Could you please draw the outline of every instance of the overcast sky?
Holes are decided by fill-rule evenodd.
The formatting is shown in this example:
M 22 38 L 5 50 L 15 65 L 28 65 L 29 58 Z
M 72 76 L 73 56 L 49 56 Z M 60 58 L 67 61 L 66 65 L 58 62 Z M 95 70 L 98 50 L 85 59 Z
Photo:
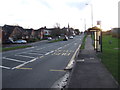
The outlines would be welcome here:
M 67 27 L 67 26 L 69 22 L 70 27 L 77 28 L 81 30 L 84 30 L 85 22 L 86 24 L 86 28 L 91 27 L 91 4 L 93 8 L 93 18 L 94 26 L 96 25 L 96 21 L 100 20 L 102 25 L 101 25 L 103 30 L 105 30 L 109 29 L 113 27 L 117 27 L 118 25 L 118 1 L 120 1 L 120 0 L 0 0 L 0 26 L 3 26 L 4 24 L 13 25 L 17 25 L 21 26 L 25 28 L 31 28 L 38 29 L 38 28 L 46 26 L 47 28 L 51 28 L 55 26 L 56 23 L 59 23 L 61 28 L 63 27 Z M 89 5 L 86 5 L 87 4 Z

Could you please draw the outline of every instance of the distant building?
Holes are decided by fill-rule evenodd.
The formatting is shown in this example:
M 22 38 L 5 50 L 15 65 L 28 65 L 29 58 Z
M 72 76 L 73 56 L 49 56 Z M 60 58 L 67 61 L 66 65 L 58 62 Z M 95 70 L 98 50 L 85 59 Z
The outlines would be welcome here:
M 113 28 L 111 31 L 111 33 L 113 37 L 117 37 L 120 38 L 120 28 Z

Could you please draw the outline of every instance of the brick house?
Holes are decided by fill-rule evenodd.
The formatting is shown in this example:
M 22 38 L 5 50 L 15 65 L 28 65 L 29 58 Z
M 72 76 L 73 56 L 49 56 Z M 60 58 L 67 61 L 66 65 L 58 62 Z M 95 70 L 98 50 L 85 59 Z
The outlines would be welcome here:
M 35 34 L 34 36 L 34 29 L 30 28 L 32 29 L 24 29 L 23 36 L 22 34 L 22 39 L 24 39 L 28 40 L 32 38 L 34 38 Z
M 3 31 L 3 43 L 7 40 L 11 39 L 14 40 L 22 39 L 22 37 L 24 30 L 23 28 L 19 26 L 5 25 L 2 27 Z

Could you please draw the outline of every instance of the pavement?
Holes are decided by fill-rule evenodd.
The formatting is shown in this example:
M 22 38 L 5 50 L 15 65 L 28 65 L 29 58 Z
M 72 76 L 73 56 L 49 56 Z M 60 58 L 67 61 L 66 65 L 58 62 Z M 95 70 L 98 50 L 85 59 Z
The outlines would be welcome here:
M 101 62 L 101 60 L 95 55 L 97 54 L 92 45 L 92 41 L 90 36 L 87 36 L 86 40 L 85 49 L 81 50 L 76 61 L 73 69 L 69 79 L 68 82 L 67 88 L 110 88 L 115 90 L 118 89 L 118 85 L 119 86 L 117 82 L 113 77 L 109 71 L 107 69 Z

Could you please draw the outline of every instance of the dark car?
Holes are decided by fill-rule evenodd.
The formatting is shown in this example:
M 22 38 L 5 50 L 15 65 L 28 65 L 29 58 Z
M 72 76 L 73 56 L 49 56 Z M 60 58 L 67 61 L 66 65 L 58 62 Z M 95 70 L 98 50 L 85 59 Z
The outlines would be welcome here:
M 13 44 L 15 42 L 11 40 L 7 40 L 6 39 L 5 44 Z

